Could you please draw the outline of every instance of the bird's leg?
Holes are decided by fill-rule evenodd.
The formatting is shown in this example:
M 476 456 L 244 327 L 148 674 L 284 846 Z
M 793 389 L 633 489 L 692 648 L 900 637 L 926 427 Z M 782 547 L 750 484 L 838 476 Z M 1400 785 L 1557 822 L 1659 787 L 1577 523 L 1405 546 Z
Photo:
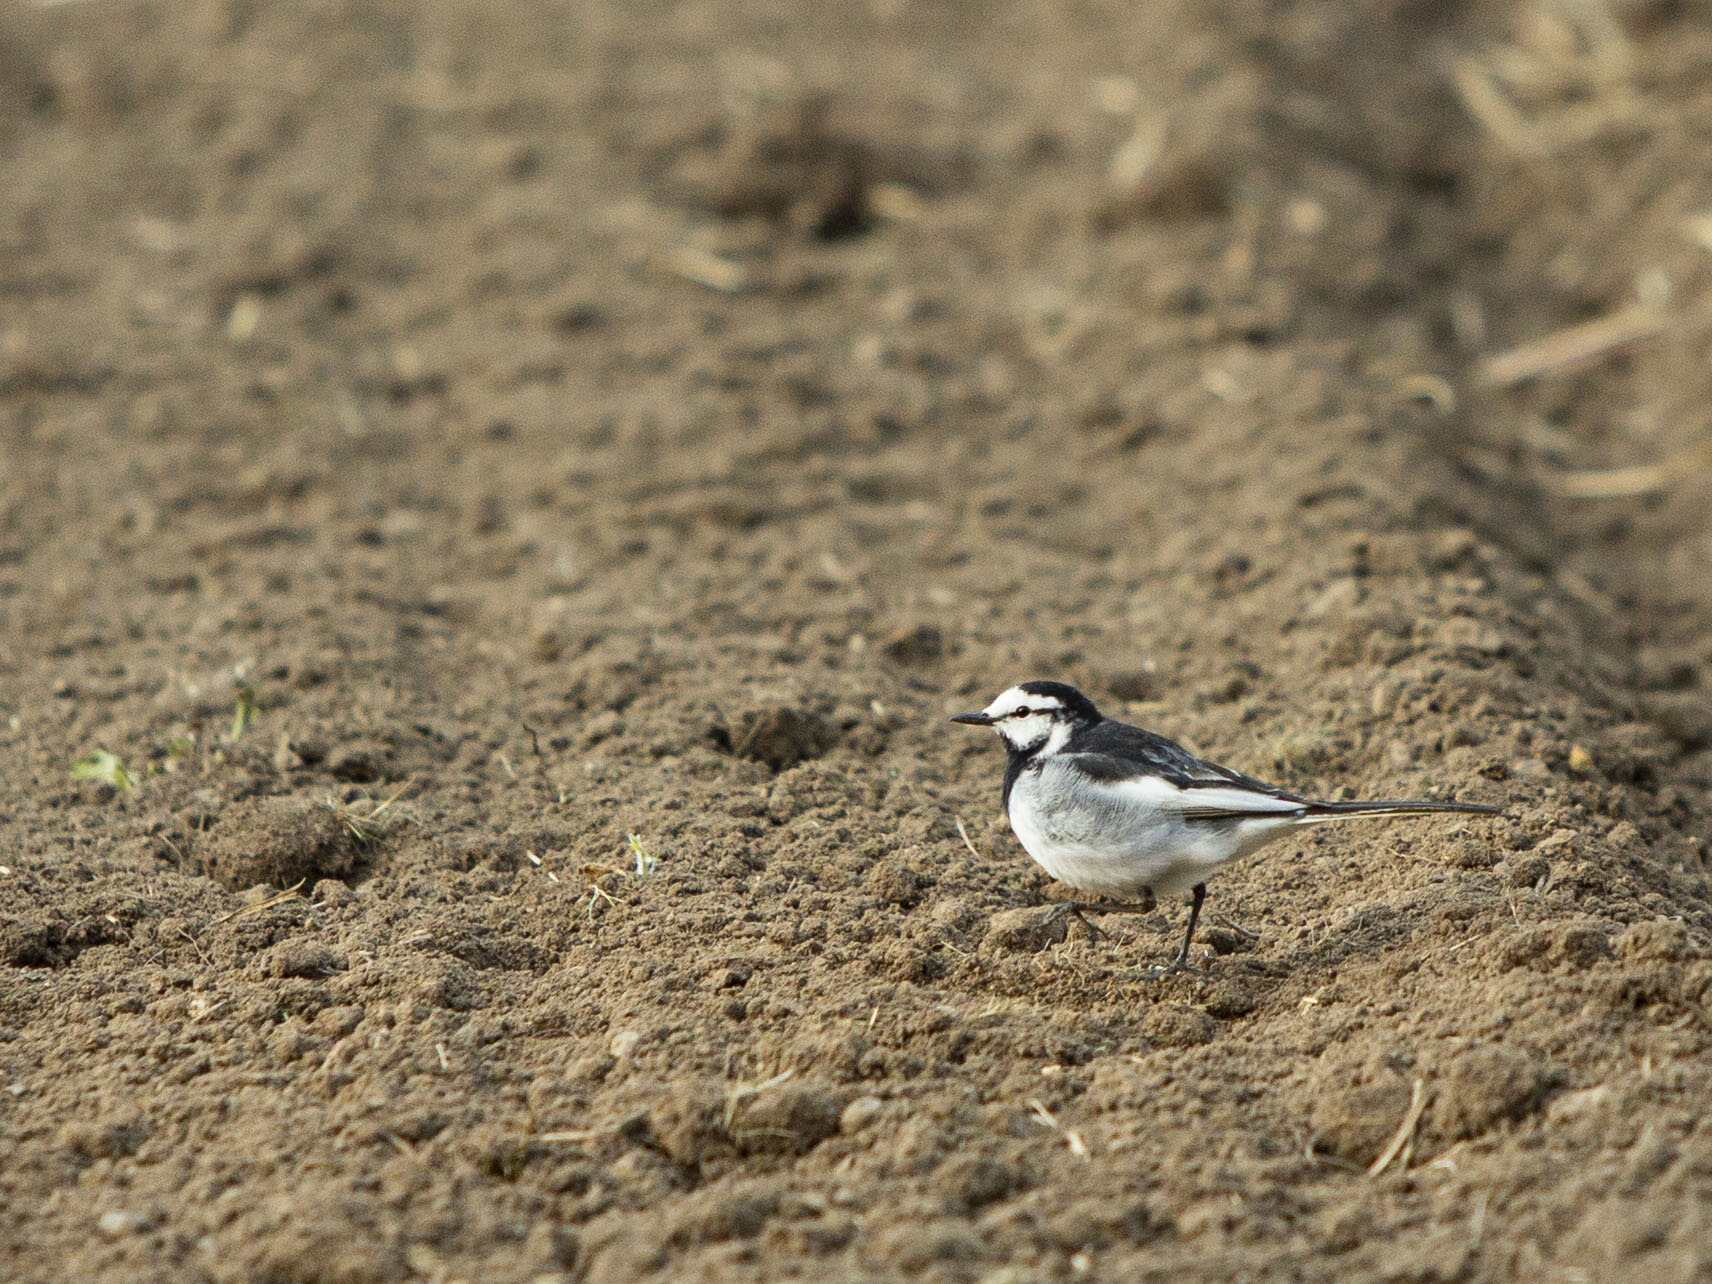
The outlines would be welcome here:
M 1087 919 L 1086 914 L 1125 913 L 1151 913 L 1157 907 L 1151 889 L 1143 889 L 1144 899 L 1135 902 L 1111 904 L 1080 902 L 1063 902 L 1053 907 L 1040 923 L 1043 928 L 1071 917 L 1087 931 L 1091 939 L 1098 940 L 1107 935 Z
M 1191 911 L 1187 929 L 1182 945 L 1177 956 L 1170 964 L 1151 968 L 1142 977 L 1146 980 L 1156 980 L 1183 970 L 1186 966 L 1194 933 L 1206 894 L 1206 885 L 1202 883 L 1195 886 L 1192 891 Z

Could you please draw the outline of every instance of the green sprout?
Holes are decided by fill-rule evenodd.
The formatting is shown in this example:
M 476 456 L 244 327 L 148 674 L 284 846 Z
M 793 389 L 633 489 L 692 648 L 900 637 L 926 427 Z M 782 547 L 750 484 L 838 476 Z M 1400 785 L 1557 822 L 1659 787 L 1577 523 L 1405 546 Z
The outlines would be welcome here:
M 256 693 L 253 687 L 247 684 L 239 687 L 236 691 L 234 713 L 228 740 L 235 743 L 256 720 L 257 714 Z
M 122 759 L 107 750 L 103 749 L 82 757 L 72 766 L 71 775 L 75 780 L 91 780 L 108 785 L 119 791 L 127 791 L 135 786 L 136 780 L 127 769 Z
M 635 860 L 635 876 L 639 878 L 645 877 L 655 872 L 658 864 L 658 858 L 646 851 L 638 834 L 632 833 L 628 835 L 628 844 Z

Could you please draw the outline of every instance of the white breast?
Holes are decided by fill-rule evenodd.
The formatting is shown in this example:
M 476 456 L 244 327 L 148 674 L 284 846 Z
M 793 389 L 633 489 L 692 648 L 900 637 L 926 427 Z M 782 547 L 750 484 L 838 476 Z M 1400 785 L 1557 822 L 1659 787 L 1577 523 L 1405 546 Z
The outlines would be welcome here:
M 1261 816 L 1227 822 L 1186 821 L 1182 814 L 1185 792 L 1162 780 L 1100 782 L 1048 758 L 1024 770 L 1012 789 L 1008 811 L 1013 830 L 1028 853 L 1055 878 L 1079 890 L 1121 899 L 1138 897 L 1146 888 L 1161 896 L 1187 891 L 1235 856 L 1251 850 L 1295 823 L 1294 815 Z

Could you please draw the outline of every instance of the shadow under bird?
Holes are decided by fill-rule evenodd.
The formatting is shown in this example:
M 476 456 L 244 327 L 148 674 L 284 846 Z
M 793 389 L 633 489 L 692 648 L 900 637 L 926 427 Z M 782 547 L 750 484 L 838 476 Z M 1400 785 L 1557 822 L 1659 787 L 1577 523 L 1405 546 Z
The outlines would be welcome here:
M 1066 902 L 1054 908 L 1047 921 L 1073 916 L 1097 936 L 1083 914 L 1150 912 L 1156 895 L 1191 893 L 1189 922 L 1180 950 L 1172 963 L 1148 970 L 1150 980 L 1184 969 L 1206 893 L 1206 879 L 1218 868 L 1301 826 L 1354 818 L 1391 818 L 1449 813 L 1503 815 L 1501 809 L 1472 803 L 1427 801 L 1324 802 L 1312 800 L 1200 758 L 1162 736 L 1104 717 L 1090 699 L 1067 683 L 1032 680 L 1005 690 L 982 711 L 954 716 L 953 722 L 995 728 L 1008 751 L 1002 796 L 1013 831 L 1032 858 L 1053 877 L 1079 891 L 1113 898 L 1117 903 Z

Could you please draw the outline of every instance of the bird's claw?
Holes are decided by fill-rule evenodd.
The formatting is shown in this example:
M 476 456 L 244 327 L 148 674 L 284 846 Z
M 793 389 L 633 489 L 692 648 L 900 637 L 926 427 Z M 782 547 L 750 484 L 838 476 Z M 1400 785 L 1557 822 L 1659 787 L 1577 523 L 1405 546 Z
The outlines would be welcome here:
M 1091 939 L 1097 941 L 1103 939 L 1107 934 L 1093 924 L 1085 915 L 1083 906 L 1075 903 L 1063 902 L 1053 907 L 1041 920 L 1041 927 L 1048 928 L 1067 919 L 1073 919 L 1087 931 Z
M 1107 934 L 1104 930 L 1098 927 L 1080 911 L 1073 911 L 1071 915 L 1088 933 L 1091 940 L 1098 941 L 1106 938 Z

